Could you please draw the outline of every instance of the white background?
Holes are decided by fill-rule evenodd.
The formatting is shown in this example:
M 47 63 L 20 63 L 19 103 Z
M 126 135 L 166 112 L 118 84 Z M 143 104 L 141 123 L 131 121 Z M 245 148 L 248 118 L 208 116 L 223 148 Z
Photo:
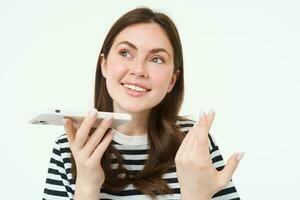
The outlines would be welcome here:
M 63 133 L 63 127 L 30 125 L 27 123 L 33 115 L 51 107 L 62 107 L 80 109 L 89 109 L 93 104 L 94 80 L 97 58 L 106 33 L 115 20 L 130 9 L 145 5 L 169 15 L 177 24 L 182 40 L 185 65 L 186 94 L 181 114 L 197 114 L 200 109 L 215 108 L 216 118 L 211 131 L 214 135 L 226 160 L 231 154 L 241 150 L 247 152 L 233 178 L 234 182 L 242 199 L 300 199 L 299 186 L 300 174 L 298 168 L 300 163 L 298 145 L 300 129 L 299 125 L 300 101 L 300 63 L 299 59 L 300 33 L 300 1 L 270 1 L 264 0 L 256 1 L 184 1 L 118 1 L 114 0 L 106 1 L 28 1 L 1 1 L 0 12 L 0 43 L 1 135 L 0 144 L 1 150 L 0 189 L 1 199 L 41 199 L 50 155 L 55 139 Z

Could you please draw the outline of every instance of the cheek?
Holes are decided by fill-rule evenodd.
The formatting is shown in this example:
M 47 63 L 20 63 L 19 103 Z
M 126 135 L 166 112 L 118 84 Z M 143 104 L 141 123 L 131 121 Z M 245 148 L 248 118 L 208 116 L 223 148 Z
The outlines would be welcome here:
M 116 62 L 111 62 L 109 66 L 108 64 L 108 73 L 109 79 L 118 79 L 122 78 L 122 77 L 126 72 L 126 66 L 123 64 L 119 62 L 118 62 L 114 61 Z
M 151 76 L 154 78 L 152 79 L 154 84 L 163 91 L 167 91 L 171 77 L 171 73 L 167 71 L 165 72 L 160 71 L 159 73 L 155 73 L 155 75 Z

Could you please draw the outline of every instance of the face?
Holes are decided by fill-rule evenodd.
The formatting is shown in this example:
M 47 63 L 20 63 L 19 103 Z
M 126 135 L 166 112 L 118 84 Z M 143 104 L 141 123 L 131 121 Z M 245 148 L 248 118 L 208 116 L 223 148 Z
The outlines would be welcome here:
M 106 78 L 106 83 L 108 91 L 113 100 L 114 112 L 138 113 L 150 111 L 155 106 L 161 102 L 167 93 L 171 91 L 179 74 L 178 70 L 174 75 L 174 55 L 173 48 L 164 30 L 157 23 L 143 23 L 141 24 L 135 24 L 127 27 L 118 34 L 114 41 L 106 59 L 103 58 L 101 64 L 103 76 Z

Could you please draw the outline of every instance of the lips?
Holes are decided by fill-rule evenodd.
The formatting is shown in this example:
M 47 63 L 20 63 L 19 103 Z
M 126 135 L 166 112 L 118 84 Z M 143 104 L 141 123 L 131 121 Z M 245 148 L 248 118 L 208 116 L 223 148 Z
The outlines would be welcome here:
M 138 88 L 142 88 L 141 87 L 137 88 L 137 86 L 136 85 L 132 85 L 125 83 L 121 85 L 123 86 L 123 89 L 124 87 L 126 93 L 130 96 L 136 98 L 142 97 L 143 96 L 147 94 L 150 90 L 145 88 L 143 88 L 142 92 L 141 89 Z
M 121 83 L 124 87 L 124 83 L 125 84 L 136 86 L 142 88 L 146 90 L 146 92 L 150 91 L 152 90 L 148 88 L 143 84 L 139 83 L 126 82 L 122 83 Z

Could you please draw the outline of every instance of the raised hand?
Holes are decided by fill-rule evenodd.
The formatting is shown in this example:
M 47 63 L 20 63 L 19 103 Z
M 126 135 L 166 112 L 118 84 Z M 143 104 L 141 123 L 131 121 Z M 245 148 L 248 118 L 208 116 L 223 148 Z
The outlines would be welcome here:
M 217 171 L 212 163 L 209 150 L 209 142 L 208 133 L 215 116 L 215 113 L 212 109 L 207 116 L 204 112 L 200 112 L 199 122 L 194 125 L 187 134 L 182 143 L 176 155 L 175 160 L 177 175 L 181 190 L 182 200 L 195 200 L 210 199 L 213 195 L 215 193 L 228 185 L 232 177 L 232 176 L 244 154 L 240 153 L 233 154 L 229 159 L 226 165 L 222 171 Z

